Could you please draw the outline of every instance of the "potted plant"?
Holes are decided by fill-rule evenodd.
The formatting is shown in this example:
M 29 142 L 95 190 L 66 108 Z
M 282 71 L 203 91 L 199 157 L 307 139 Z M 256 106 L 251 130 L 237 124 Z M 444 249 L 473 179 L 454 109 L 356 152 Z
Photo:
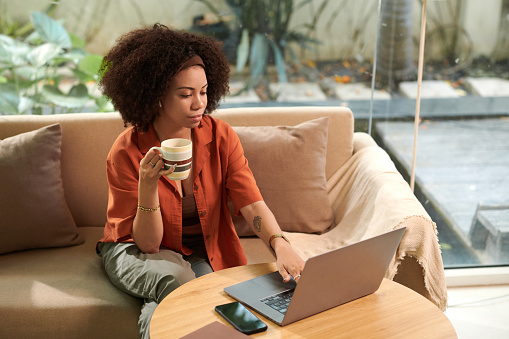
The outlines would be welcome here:
M 262 78 L 266 73 L 268 63 L 275 63 L 279 82 L 287 82 L 287 67 L 285 59 L 287 51 L 293 60 L 298 63 L 296 55 L 292 49 L 290 44 L 295 43 L 303 48 L 312 49 L 314 44 L 321 42 L 302 33 L 296 28 L 291 29 L 289 25 L 294 12 L 307 4 L 311 0 L 303 0 L 298 2 L 293 0 L 225 0 L 234 15 L 234 20 L 227 22 L 225 14 L 218 11 L 209 0 L 197 0 L 207 6 L 218 18 L 223 23 L 229 25 L 232 35 L 238 42 L 236 50 L 236 71 L 241 73 L 249 62 L 250 78 L 248 87 L 252 87 L 259 83 Z M 313 18 L 312 23 L 306 26 L 311 31 L 318 21 L 317 18 Z M 318 15 L 322 14 L 321 10 Z

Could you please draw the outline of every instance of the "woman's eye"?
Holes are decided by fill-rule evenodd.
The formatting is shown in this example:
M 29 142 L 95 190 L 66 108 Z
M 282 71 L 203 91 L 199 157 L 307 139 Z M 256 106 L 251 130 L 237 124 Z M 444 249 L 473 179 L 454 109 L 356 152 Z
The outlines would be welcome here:
M 190 95 L 181 95 L 182 98 L 189 98 L 192 96 Z

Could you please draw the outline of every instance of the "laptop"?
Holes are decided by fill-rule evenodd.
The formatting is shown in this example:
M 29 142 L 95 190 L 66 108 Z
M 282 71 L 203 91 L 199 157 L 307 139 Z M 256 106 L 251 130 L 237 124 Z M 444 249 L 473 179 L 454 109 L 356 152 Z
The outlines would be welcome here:
M 227 294 L 258 312 L 279 325 L 284 326 L 375 292 L 379 287 L 406 229 L 404 227 L 308 259 L 302 272 L 298 285 L 293 279 L 285 284 L 278 271 L 258 277 L 224 288 Z

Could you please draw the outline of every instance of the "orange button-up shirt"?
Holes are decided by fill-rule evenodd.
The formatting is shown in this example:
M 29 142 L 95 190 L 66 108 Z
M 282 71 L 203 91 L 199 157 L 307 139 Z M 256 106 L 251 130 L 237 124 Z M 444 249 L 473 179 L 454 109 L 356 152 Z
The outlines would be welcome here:
M 194 129 L 193 175 L 193 190 L 209 260 L 213 269 L 217 270 L 247 264 L 246 258 L 232 222 L 227 204 L 228 195 L 232 201 L 237 214 L 242 207 L 263 199 L 261 195 L 247 161 L 238 137 L 230 126 L 222 121 L 205 115 L 199 126 Z M 139 171 L 140 162 L 152 146 L 161 146 L 154 129 L 152 124 L 147 132 L 136 132 L 132 127 L 120 134 L 113 145 L 107 158 L 107 177 L 109 185 L 109 197 L 106 223 L 103 238 L 99 242 L 134 242 L 131 235 L 134 218 L 137 212 Z M 161 245 L 185 255 L 189 255 L 193 252 L 182 244 L 182 200 L 174 181 L 162 176 L 158 183 L 158 191 L 164 230 Z

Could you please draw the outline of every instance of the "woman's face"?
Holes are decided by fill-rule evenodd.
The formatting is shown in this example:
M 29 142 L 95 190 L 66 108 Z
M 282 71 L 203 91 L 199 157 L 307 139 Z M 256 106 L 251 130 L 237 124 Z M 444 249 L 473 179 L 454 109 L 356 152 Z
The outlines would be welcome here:
M 203 116 L 207 103 L 207 80 L 205 70 L 200 66 L 191 66 L 177 73 L 171 82 L 169 88 L 161 101 L 162 104 L 161 113 L 174 127 L 181 128 L 194 128 L 198 126 Z

